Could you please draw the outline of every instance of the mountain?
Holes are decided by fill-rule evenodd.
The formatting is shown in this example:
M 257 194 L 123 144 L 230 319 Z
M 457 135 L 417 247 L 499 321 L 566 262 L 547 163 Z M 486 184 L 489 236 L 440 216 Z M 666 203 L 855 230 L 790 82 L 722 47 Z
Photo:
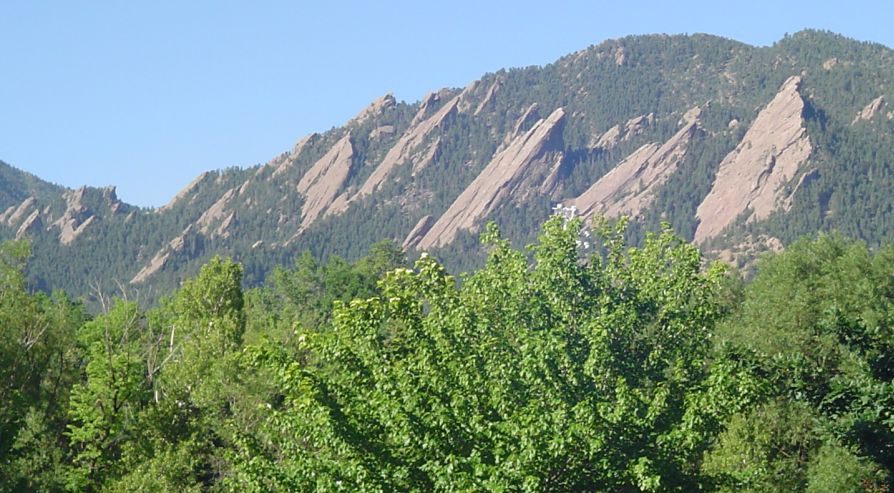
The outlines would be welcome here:
M 803 31 L 763 48 L 713 36 L 636 36 L 603 42 L 543 66 L 503 70 L 485 75 L 463 88 L 441 89 L 412 104 L 384 94 L 340 127 L 303 137 L 290 149 L 260 166 L 204 172 L 163 207 L 148 210 L 120 202 L 112 188 L 72 190 L 52 185 L 4 164 L 0 165 L 0 238 L 31 237 L 33 256 L 29 275 L 43 289 L 61 288 L 82 296 L 125 289 L 151 300 L 191 274 L 213 254 L 230 255 L 245 264 L 247 283 L 258 282 L 272 266 L 288 263 L 301 252 L 357 258 L 375 241 L 390 238 L 410 250 L 431 252 L 455 270 L 471 267 L 480 257 L 476 233 L 485 221 L 494 219 L 515 243 L 527 243 L 555 206 L 572 207 L 581 215 L 631 216 L 639 231 L 656 228 L 662 220 L 713 256 L 742 264 L 763 250 L 780 248 L 802 235 L 833 229 L 875 245 L 894 234 L 894 120 L 892 85 L 894 54 L 890 48 L 819 31 Z

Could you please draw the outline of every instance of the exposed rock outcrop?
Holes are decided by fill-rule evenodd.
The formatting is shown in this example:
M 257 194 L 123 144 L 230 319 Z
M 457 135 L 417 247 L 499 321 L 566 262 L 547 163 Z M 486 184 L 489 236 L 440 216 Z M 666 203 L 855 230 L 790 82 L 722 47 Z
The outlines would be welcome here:
M 301 229 L 305 228 L 312 223 L 315 219 L 329 210 L 350 175 L 354 152 L 349 133 L 347 133 L 322 157 L 306 172 L 297 185 L 297 191 L 305 197 L 305 201 L 302 207 L 302 216 Z
M 410 124 L 410 128 L 417 126 L 423 121 L 429 118 L 433 108 L 445 98 L 450 96 L 451 92 L 447 89 L 443 89 L 436 92 L 430 92 L 424 96 L 420 103 L 419 107 Z M 458 103 L 458 98 L 453 98 L 454 104 Z
M 625 65 L 627 59 L 627 55 L 624 46 L 619 46 L 616 51 L 614 58 L 616 65 L 621 66 Z
M 176 205 L 177 203 L 195 192 L 199 184 L 208 176 L 209 172 L 204 172 L 199 175 L 183 188 L 166 204 L 157 209 L 156 212 L 163 212 L 170 209 Z
M 492 212 L 506 199 L 518 192 L 521 184 L 534 168 L 552 165 L 556 157 L 549 154 L 561 150 L 561 129 L 564 122 L 565 111 L 559 107 L 548 118 L 538 121 L 529 131 L 515 139 L 507 148 L 497 153 L 486 167 L 459 196 L 417 244 L 417 249 L 426 249 L 443 246 L 451 242 L 459 230 L 470 230 L 477 226 L 478 221 Z
M 387 93 L 374 101 L 347 123 L 350 124 L 355 124 L 359 125 L 364 123 L 371 118 L 373 118 L 388 109 L 396 105 L 396 101 L 394 97 L 391 93 Z
M 591 141 L 589 147 L 594 148 L 611 149 L 619 143 L 630 140 L 633 137 L 640 134 L 652 125 L 654 121 L 654 112 L 647 115 L 642 115 L 630 119 L 623 125 L 615 125 L 599 136 Z
M 12 227 L 20 223 L 23 218 L 32 211 L 36 209 L 36 199 L 33 197 L 27 197 L 22 203 L 17 206 L 10 206 L 0 217 L 0 223 L 4 223 L 9 226 Z
M 481 80 L 475 80 L 467 85 L 460 94 L 460 100 L 458 104 L 458 111 L 462 113 L 468 112 L 471 108 L 472 105 L 471 96 L 473 94 L 477 91 L 481 83 Z
M 374 140 L 379 138 L 385 135 L 389 135 L 393 134 L 395 130 L 393 125 L 384 125 L 377 127 L 370 132 L 369 137 L 370 140 Z
M 615 146 L 619 142 L 621 135 L 621 129 L 620 125 L 615 125 L 610 128 L 593 141 L 591 143 L 589 147 L 594 148 L 610 149 Z
M 522 132 L 527 130 L 535 123 L 540 120 L 539 107 L 538 103 L 532 103 L 518 119 L 514 125 L 513 136 L 517 136 Z
M 784 246 L 778 238 L 763 234 L 756 236 L 749 234 L 744 240 L 739 243 L 720 250 L 712 250 L 705 252 L 708 257 L 715 258 L 727 264 L 736 266 L 744 272 L 753 272 L 755 259 L 762 253 L 767 252 L 780 252 L 784 250 Z
M 601 178 L 582 194 L 566 205 L 574 205 L 582 216 L 588 217 L 595 213 L 613 217 L 624 215 L 637 215 L 651 203 L 656 192 L 676 169 L 683 158 L 697 129 L 697 122 L 693 121 L 687 124 L 662 145 L 655 143 L 643 145 Z
M 237 189 L 234 188 L 227 191 L 210 207 L 204 211 L 195 224 L 201 234 L 207 234 L 216 223 L 219 226 L 214 233 L 224 236 L 228 222 L 225 227 L 221 221 L 228 215 L 227 207 L 237 194 Z
M 406 251 L 414 248 L 428 231 L 434 223 L 434 218 L 430 215 L 424 215 L 417 223 L 406 237 L 401 247 Z
M 443 104 L 441 108 L 430 117 L 418 121 L 408 129 L 388 152 L 380 163 L 358 191 L 357 197 L 362 197 L 373 193 L 385 180 L 395 167 L 407 161 L 420 161 L 432 151 L 428 148 L 418 151 L 420 147 L 430 133 L 442 125 L 447 118 L 457 110 L 458 96 L 453 99 Z M 428 98 L 423 106 L 429 105 Z M 422 113 L 424 108 L 419 111 Z
M 15 234 L 16 239 L 20 239 L 30 232 L 34 231 L 41 227 L 42 223 L 40 220 L 40 212 L 35 209 L 31 213 L 19 226 Z
M 85 186 L 73 191 L 68 191 L 63 194 L 67 206 L 61 217 L 49 226 L 59 228 L 59 241 L 63 244 L 69 244 L 89 226 L 94 221 L 94 214 L 83 203 L 84 196 L 87 190 Z
M 805 105 L 799 93 L 800 77 L 794 76 L 787 79 L 774 98 L 758 115 L 736 148 L 720 163 L 712 189 L 697 209 L 697 217 L 700 222 L 695 233 L 695 242 L 702 242 L 716 236 L 740 215 L 749 211 L 748 221 L 763 219 L 776 209 L 786 207 L 785 187 L 795 176 L 812 151 L 812 147 L 803 124 L 802 113 Z
M 696 122 L 700 116 L 702 110 L 700 106 L 695 106 L 684 113 L 679 123 L 682 124 L 686 124 Z
M 485 96 L 476 108 L 473 114 L 477 116 L 486 109 L 488 105 L 492 102 L 494 97 L 496 93 L 500 90 L 504 83 L 502 77 L 497 76 L 494 80 L 493 83 L 489 86 Z
M 28 197 L 22 203 L 10 207 L 0 215 L 0 222 L 16 230 L 16 237 L 19 238 L 28 233 L 37 233 L 37 229 L 45 224 L 45 231 L 58 231 L 58 241 L 64 245 L 70 244 L 92 224 L 96 223 L 107 213 L 118 213 L 122 205 L 115 192 L 114 186 L 101 189 L 82 187 L 76 190 L 63 190 L 62 197 L 64 208 L 60 214 L 55 205 L 40 205 L 35 197 Z
M 271 178 L 278 176 L 287 170 L 300 156 L 306 147 L 315 143 L 316 143 L 320 136 L 318 133 L 313 133 L 298 140 L 289 153 L 268 163 L 267 166 L 271 166 L 275 170 L 270 174 Z
M 192 226 L 189 226 L 183 233 L 172 240 L 166 245 L 160 249 L 147 265 L 146 265 L 130 280 L 130 284 L 137 284 L 142 282 L 160 270 L 166 264 L 173 254 L 180 252 L 185 248 L 187 235 L 192 232 Z
M 852 125 L 862 121 L 869 121 L 883 110 L 886 105 L 886 101 L 884 96 L 880 96 L 868 104 L 859 112 L 857 114 L 851 123 Z

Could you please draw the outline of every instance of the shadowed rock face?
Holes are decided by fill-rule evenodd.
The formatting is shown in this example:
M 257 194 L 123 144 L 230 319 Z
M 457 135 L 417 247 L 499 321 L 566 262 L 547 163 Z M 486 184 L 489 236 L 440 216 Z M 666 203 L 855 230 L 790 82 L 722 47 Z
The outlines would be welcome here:
M 786 81 L 774 98 L 758 115 L 738 146 L 720 163 L 712 189 L 697 209 L 698 226 L 694 238 L 699 243 L 716 236 L 741 214 L 751 211 L 746 221 L 763 219 L 778 208 L 788 209 L 789 205 L 784 188 L 794 177 L 811 153 L 812 147 L 803 124 L 804 102 L 798 92 L 801 77 L 793 76 Z
M 583 193 L 568 204 L 575 206 L 585 218 L 597 213 L 610 217 L 616 217 L 622 215 L 637 215 L 650 205 L 657 191 L 677 168 L 684 156 L 697 129 L 697 122 L 693 120 L 681 129 L 663 145 L 652 143 L 642 146 L 626 158 Z
M 550 165 L 548 153 L 558 146 L 553 146 L 554 139 L 560 135 L 565 113 L 563 109 L 559 107 L 548 118 L 539 120 L 529 131 L 518 137 L 506 148 L 495 155 L 487 166 L 459 196 L 419 242 L 416 248 L 425 249 L 446 245 L 454 239 L 458 231 L 474 229 L 480 220 L 495 210 L 497 206 L 516 192 L 531 170 L 543 165 Z

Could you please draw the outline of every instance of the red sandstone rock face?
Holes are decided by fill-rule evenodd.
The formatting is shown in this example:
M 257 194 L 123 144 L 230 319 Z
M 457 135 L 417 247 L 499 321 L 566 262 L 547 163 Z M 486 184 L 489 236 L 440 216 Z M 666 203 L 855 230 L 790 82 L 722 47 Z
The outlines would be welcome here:
M 471 230 L 477 227 L 479 221 L 495 210 L 497 206 L 516 192 L 531 170 L 546 165 L 552 165 L 549 153 L 553 139 L 560 133 L 565 114 L 564 109 L 558 108 L 548 118 L 539 120 L 529 131 L 519 136 L 507 147 L 495 155 L 487 166 L 459 196 L 435 223 L 418 243 L 417 248 L 421 250 L 443 246 L 451 242 L 460 230 Z
M 764 219 L 779 208 L 787 210 L 790 206 L 789 194 L 785 194 L 785 187 L 795 176 L 810 155 L 812 147 L 803 124 L 802 114 L 804 103 L 798 91 L 801 77 L 793 76 L 786 81 L 772 101 L 760 112 L 738 146 L 720 163 L 712 189 L 697 209 L 698 226 L 694 238 L 698 244 L 716 236 L 740 215 L 750 210 L 747 221 Z

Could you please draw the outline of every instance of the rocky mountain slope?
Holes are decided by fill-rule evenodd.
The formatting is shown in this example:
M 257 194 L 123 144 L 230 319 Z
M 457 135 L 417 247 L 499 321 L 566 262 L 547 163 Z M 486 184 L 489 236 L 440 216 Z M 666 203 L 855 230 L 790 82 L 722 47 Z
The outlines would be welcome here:
M 459 270 L 477 259 L 476 233 L 485 221 L 494 220 L 518 243 L 528 242 L 555 205 L 575 206 L 580 215 L 632 216 L 646 230 L 664 221 L 711 253 L 741 261 L 815 231 L 837 229 L 875 244 L 893 237 L 894 114 L 888 106 L 894 74 L 894 53 L 888 48 L 818 31 L 803 31 L 764 48 L 710 36 L 640 36 L 607 41 L 564 57 L 549 65 L 498 71 L 460 88 L 439 89 L 415 104 L 399 101 L 390 94 L 377 99 L 341 127 L 300 138 L 292 149 L 258 166 L 205 172 L 161 209 L 141 209 L 119 202 L 112 189 L 56 187 L 5 165 L 0 168 L 0 237 L 32 239 L 31 277 L 40 288 L 62 288 L 88 297 L 93 290 L 133 289 L 152 300 L 216 253 L 234 256 L 245 264 L 248 282 L 259 281 L 272 266 L 289 262 L 303 249 L 319 256 L 359 257 L 375 241 L 388 237 L 411 251 L 428 250 Z

